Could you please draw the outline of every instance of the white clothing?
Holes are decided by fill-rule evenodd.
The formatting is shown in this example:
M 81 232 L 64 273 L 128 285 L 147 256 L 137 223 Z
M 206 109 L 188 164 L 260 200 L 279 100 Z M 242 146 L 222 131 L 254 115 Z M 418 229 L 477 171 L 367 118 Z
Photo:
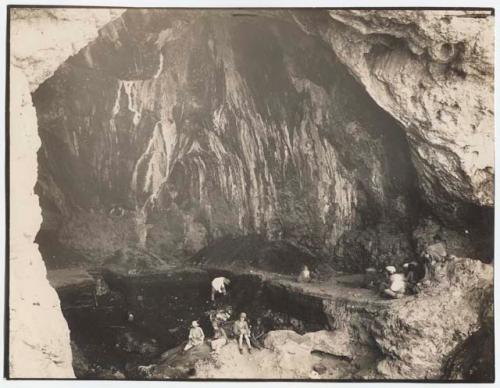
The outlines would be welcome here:
M 218 292 L 221 293 L 222 293 L 225 288 L 225 283 L 223 282 L 227 279 L 223 277 L 219 277 L 214 279 L 213 278 L 212 285 L 213 289 Z
M 390 279 L 391 284 L 390 286 L 390 290 L 394 292 L 400 293 L 404 293 L 405 291 L 405 278 L 403 274 L 399 274 L 398 273 L 390 275 Z

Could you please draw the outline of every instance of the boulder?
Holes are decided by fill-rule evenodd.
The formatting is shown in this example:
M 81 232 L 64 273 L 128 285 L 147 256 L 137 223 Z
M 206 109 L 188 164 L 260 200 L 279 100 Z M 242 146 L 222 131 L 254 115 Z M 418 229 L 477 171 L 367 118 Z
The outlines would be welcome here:
M 491 306 L 492 302 L 488 297 L 493 281 L 493 266 L 471 259 L 453 257 L 436 268 L 437 283 L 415 296 L 408 296 L 398 300 L 386 301 L 379 298 L 371 300 L 340 298 L 324 302 L 326 314 L 330 316 L 331 320 L 341 324 L 348 331 L 351 342 L 374 349 L 379 355 L 375 374 L 378 378 L 395 379 L 443 379 L 443 367 L 451 352 L 471 334 L 484 324 L 481 319 L 485 306 Z

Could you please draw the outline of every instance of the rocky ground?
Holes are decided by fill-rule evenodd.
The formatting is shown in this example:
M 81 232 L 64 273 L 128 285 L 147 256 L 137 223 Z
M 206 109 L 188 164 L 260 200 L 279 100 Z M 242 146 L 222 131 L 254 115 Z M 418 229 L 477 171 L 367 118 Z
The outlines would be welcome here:
M 361 378 L 367 370 L 362 370 L 359 362 L 351 363 L 352 356 L 349 349 L 342 347 L 342 336 L 330 331 L 319 331 L 301 336 L 293 331 L 272 331 L 267 336 L 262 349 L 254 349 L 250 355 L 245 347 L 243 355 L 239 353 L 237 343 L 233 340 L 208 360 L 195 363 L 195 377 L 200 378 L 222 378 L 226 376 L 245 379 L 346 379 Z M 368 369 L 374 364 L 372 359 L 372 365 L 367 365 Z
M 335 366 L 322 376 L 326 378 L 413 379 L 438 379 L 447 378 L 443 374 L 443 365 L 457 346 L 461 348 L 475 341 L 470 336 L 480 328 L 484 307 L 490 305 L 488 299 L 491 292 L 493 271 L 491 266 L 467 259 L 456 259 L 439 269 L 440 282 L 417 296 L 408 296 L 399 300 L 386 301 L 370 290 L 354 288 L 355 284 L 342 286 L 343 277 L 333 281 L 303 286 L 290 281 L 279 281 L 280 286 L 288 288 L 292 292 L 311 294 L 323 299 L 324 310 L 329 319 L 330 327 L 339 335 L 324 338 L 327 348 L 320 351 L 324 354 L 354 360 L 353 365 L 343 366 L 335 373 Z M 314 360 L 311 356 L 302 358 L 302 363 L 293 360 L 305 342 L 296 333 L 270 332 L 264 342 L 266 348 L 272 351 L 272 356 L 268 357 L 269 352 L 265 350 L 261 356 L 268 363 L 275 365 L 281 377 L 296 378 L 308 378 L 313 371 L 312 364 Z M 221 377 L 225 373 L 223 357 L 214 368 L 204 368 L 201 374 Z M 480 379 L 491 378 L 492 358 L 486 361 L 483 354 L 476 369 L 484 371 L 489 369 Z M 368 358 L 372 361 L 369 366 L 359 369 L 355 367 Z M 309 355 L 315 348 L 309 343 L 302 352 Z M 459 378 L 471 377 L 471 372 L 464 372 Z M 322 331 L 305 335 L 324 335 Z M 259 376 L 267 374 L 265 370 L 259 370 Z M 462 353 L 472 351 L 473 347 L 469 347 L 465 352 L 462 348 Z M 466 367 L 472 370 L 469 359 Z M 346 277 L 352 281 L 355 277 Z
M 436 282 L 417 295 L 395 300 L 384 300 L 375 290 L 362 288 L 363 276 L 337 274 L 327 279 L 316 279 L 310 283 L 298 283 L 292 276 L 261 271 L 249 273 L 225 273 L 233 279 L 229 295 L 216 305 L 223 308 L 230 304 L 235 307 L 231 320 L 242 310 L 247 312 L 254 332 L 260 332 L 260 348 L 240 356 L 234 339 L 215 354 L 208 345 L 183 353 L 181 349 L 191 320 L 199 318 L 208 339 L 211 335 L 207 312 L 212 308 L 203 289 L 213 274 L 201 269 L 179 272 L 174 277 L 182 277 L 191 286 L 185 295 L 175 294 L 176 286 L 166 277 L 155 275 L 153 280 L 147 276 L 139 281 L 140 275 L 132 275 L 137 281 L 123 279 L 118 283 L 108 278 L 112 290 L 119 286 L 122 297 L 112 302 L 116 308 L 119 302 L 125 310 L 135 308 L 136 320 L 132 323 L 126 321 L 124 312 L 91 319 L 95 322 L 108 327 L 109 348 L 107 372 L 86 372 L 106 378 L 120 376 L 156 379 L 173 378 L 231 378 L 418 379 L 438 380 L 449 379 L 487 380 L 492 366 L 491 353 L 483 353 L 474 360 L 467 356 L 479 344 L 488 344 L 487 327 L 491 315 L 492 266 L 467 258 L 453 258 L 436 268 Z M 75 321 L 61 291 L 64 311 L 71 328 Z M 90 358 L 93 352 L 99 352 L 99 340 L 93 348 L 82 349 L 85 357 Z M 87 282 L 87 276 L 68 277 L 76 279 L 80 285 Z M 170 295 L 172 299 L 158 299 L 157 293 Z M 120 362 L 116 363 L 117 354 L 129 354 Z M 79 343 L 88 346 L 88 337 L 82 336 Z M 139 302 L 135 298 L 139 289 L 143 296 Z M 112 325 L 121 327 L 120 331 L 109 331 Z M 88 310 L 82 310 L 79 317 L 88 316 Z M 267 319 L 266 327 L 256 318 Z M 157 314 L 159 306 L 167 315 Z M 73 325 L 73 336 L 80 330 Z M 168 319 L 169 314 L 177 318 L 173 321 Z M 171 349 L 159 356 L 164 348 Z

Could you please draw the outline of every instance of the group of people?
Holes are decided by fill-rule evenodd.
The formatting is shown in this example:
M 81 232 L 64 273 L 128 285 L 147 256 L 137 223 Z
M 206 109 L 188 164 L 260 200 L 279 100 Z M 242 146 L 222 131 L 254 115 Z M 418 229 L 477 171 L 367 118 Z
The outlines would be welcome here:
M 214 332 L 213 338 L 210 342 L 212 349 L 216 351 L 228 342 L 228 337 L 221 323 L 226 321 L 230 318 L 232 310 L 226 311 L 215 312 L 210 318 Z M 249 354 L 253 351 L 250 339 L 251 333 L 247 320 L 247 316 L 245 312 L 241 312 L 238 319 L 233 323 L 233 333 L 238 342 L 239 351 L 243 355 L 243 341 L 248 347 Z M 185 351 L 203 344 L 205 340 L 205 335 L 197 320 L 193 321 L 189 333 L 188 341 L 184 348 Z M 227 293 L 226 286 L 230 285 L 230 280 L 224 277 L 217 277 L 211 281 L 211 299 L 213 303 L 217 294 L 226 295 Z
M 444 244 L 435 238 L 433 243 L 423 252 L 419 261 L 413 261 L 403 264 L 401 273 L 394 265 L 386 266 L 384 270 L 385 276 L 381 279 L 376 269 L 372 267 L 366 269 L 365 280 L 365 286 L 369 288 L 379 288 L 382 295 L 388 298 L 398 299 L 407 294 L 418 294 L 422 288 L 428 285 L 435 275 L 435 268 L 438 263 L 444 260 L 447 254 Z M 228 337 L 220 322 L 229 320 L 231 313 L 226 312 L 219 312 L 210 317 L 214 331 L 214 337 L 211 341 L 212 350 L 216 350 L 227 343 Z M 237 339 L 240 353 L 243 353 L 243 341 L 247 344 L 250 354 L 252 350 L 250 328 L 247 321 L 247 314 L 242 312 L 233 325 L 233 333 Z M 188 342 L 183 350 L 187 350 L 205 343 L 205 334 L 197 321 L 193 321 L 190 329 Z M 227 277 L 217 277 L 211 281 L 211 299 L 213 303 L 218 294 L 224 296 L 228 293 L 226 288 L 231 282 Z M 308 267 L 304 265 L 297 278 L 297 282 L 311 282 L 311 275 Z
M 367 268 L 365 276 L 365 285 L 369 288 L 376 288 L 378 283 L 382 295 L 388 298 L 398 299 L 407 294 L 417 294 L 425 287 L 430 284 L 432 279 L 435 279 L 435 270 L 438 264 L 444 260 L 447 255 L 445 245 L 435 237 L 432 245 L 428 246 L 426 250 L 422 253 L 419 261 L 413 261 L 403 264 L 401 272 L 398 272 L 396 266 L 390 265 L 385 267 L 385 277 L 380 282 L 376 268 Z

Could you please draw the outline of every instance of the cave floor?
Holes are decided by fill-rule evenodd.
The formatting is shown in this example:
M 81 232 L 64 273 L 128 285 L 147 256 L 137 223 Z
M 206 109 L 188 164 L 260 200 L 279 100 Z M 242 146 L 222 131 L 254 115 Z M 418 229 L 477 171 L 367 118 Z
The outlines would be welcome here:
M 339 274 L 333 275 L 326 279 L 320 280 L 313 280 L 307 283 L 298 282 L 295 277 L 271 272 L 251 270 L 232 271 L 228 277 L 234 276 L 249 275 L 258 277 L 264 282 L 277 286 L 283 286 L 297 293 L 325 300 L 336 300 L 341 299 L 349 302 L 373 305 L 388 305 L 392 304 L 399 305 L 416 297 L 410 296 L 396 300 L 389 300 L 382 297 L 376 290 L 368 289 L 363 287 L 363 274 Z M 53 287 L 57 289 L 69 287 L 85 286 L 93 282 L 93 277 L 88 271 L 82 268 L 75 267 L 65 269 L 49 270 L 47 276 Z M 196 273 L 201 271 L 199 267 L 176 267 L 172 267 L 161 271 L 147 272 L 128 276 L 132 278 L 149 277 L 151 276 L 160 277 L 168 275 L 171 276 L 177 272 L 187 273 L 188 272 Z M 209 272 L 216 273 L 218 269 L 208 269 Z M 239 286 L 233 282 L 231 288 Z M 123 277 L 128 275 L 121 274 Z
M 94 306 L 93 283 L 95 269 L 71 268 L 48 271 L 47 276 L 54 287 L 66 294 L 63 310 L 70 320 L 74 339 L 85 351 L 89 360 L 106 350 L 107 357 L 98 356 L 104 364 L 115 365 L 121 371 L 129 361 L 139 366 L 150 359 L 139 355 L 132 360 L 133 354 L 121 357 L 113 347 L 129 332 L 138 334 L 138 346 L 150 337 L 158 339 L 159 351 L 163 352 L 184 340 L 190 320 L 201 318 L 210 309 L 233 305 L 236 313 L 246 310 L 252 323 L 264 315 L 268 307 L 264 308 L 258 300 L 263 297 L 251 287 L 261 283 L 274 293 L 274 298 L 280 305 L 284 303 L 290 316 L 307 321 L 309 326 L 301 327 L 303 332 L 328 329 L 322 307 L 324 302 L 339 301 L 361 307 L 366 306 L 391 309 L 415 298 L 410 296 L 397 300 L 385 300 L 376 291 L 363 288 L 363 274 L 337 274 L 307 283 L 300 283 L 293 276 L 249 269 L 237 271 L 195 267 L 176 266 L 167 269 L 136 273 L 118 272 L 116 276 L 131 287 L 123 300 L 119 299 L 108 306 L 102 305 Z M 242 361 L 235 370 L 232 366 L 233 361 L 223 355 L 221 360 L 224 371 L 209 365 L 199 373 L 204 377 L 223 377 L 225 372 L 233 371 L 238 378 L 269 378 L 273 376 L 272 372 L 258 365 L 274 359 L 271 351 L 263 349 L 250 357 L 241 358 L 236 351 L 234 357 Z M 226 297 L 219 297 L 214 305 L 209 299 L 210 279 L 222 275 L 233 279 Z M 352 366 L 338 359 L 329 360 L 321 356 L 322 363 L 332 363 L 331 371 L 335 371 L 335 375 L 326 375 L 321 378 L 346 378 L 351 375 Z M 123 320 L 122 313 L 136 307 L 137 319 L 132 324 Z M 168 298 L 179 287 L 186 288 L 173 301 Z M 94 328 L 101 327 L 99 332 L 87 332 L 88 325 Z M 294 296 L 289 300 L 282 300 L 283 293 Z M 139 309 L 134 297 L 142 295 Z M 84 302 L 78 301 L 85 291 L 88 295 Z M 205 318 L 199 322 L 205 328 L 209 323 Z M 175 340 L 161 338 L 169 336 L 169 331 Z M 111 288 L 117 290 L 118 283 L 112 284 Z M 298 309 L 303 315 L 295 315 Z M 266 330 L 284 329 L 272 327 Z M 209 339 L 211 332 L 205 331 Z M 288 372 L 284 373 L 282 377 L 289 376 Z M 164 375 L 170 375 L 170 368 Z M 149 291 L 142 287 L 152 287 Z M 312 362 L 316 356 L 310 356 Z M 299 378 L 308 378 L 301 374 Z M 233 349 L 234 343 L 227 350 Z
M 324 300 L 337 300 L 341 299 L 350 302 L 373 305 L 379 305 L 404 304 L 407 300 L 415 298 L 412 296 L 407 296 L 401 299 L 384 299 L 377 290 L 368 289 L 363 286 L 364 274 L 338 274 L 330 276 L 328 279 L 318 280 L 313 280 L 307 283 L 298 282 L 295 277 L 270 272 L 250 270 L 244 271 L 234 273 L 238 275 L 252 275 L 260 277 L 263 282 L 267 282 L 271 284 L 285 287 L 298 293 Z M 233 287 L 237 286 L 232 284 Z
M 379 293 L 374 290 L 362 287 L 363 279 L 363 274 L 345 274 L 333 275 L 325 280 L 313 280 L 307 283 L 298 282 L 294 277 L 286 275 L 271 272 L 251 270 L 230 271 L 230 273 L 237 276 L 246 275 L 257 276 L 264 282 L 283 286 L 302 294 L 328 300 L 334 300 L 341 299 L 354 302 L 365 302 L 371 305 L 376 304 L 386 305 L 389 304 L 399 304 L 412 297 L 410 296 L 397 300 L 388 300 L 381 297 Z M 93 277 L 87 270 L 78 267 L 64 269 L 50 270 L 47 273 L 47 277 L 54 288 L 58 289 L 68 287 L 74 287 L 86 285 L 93 282 Z M 152 273 L 147 272 L 128 276 L 133 277 L 153 276 L 159 277 L 177 272 L 199 272 L 201 268 L 195 267 L 172 267 L 165 270 Z M 218 269 L 209 269 L 210 272 L 216 272 Z M 231 288 L 237 287 L 237 284 L 232 283 Z

